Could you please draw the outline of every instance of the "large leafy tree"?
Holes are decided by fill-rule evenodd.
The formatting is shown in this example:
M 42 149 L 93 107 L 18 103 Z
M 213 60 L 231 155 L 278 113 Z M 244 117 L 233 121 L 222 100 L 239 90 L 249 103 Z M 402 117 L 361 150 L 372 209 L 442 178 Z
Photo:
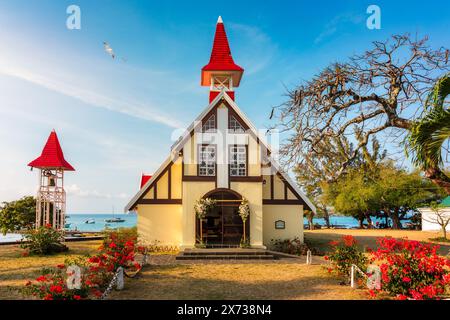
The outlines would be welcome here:
M 26 196 L 18 200 L 10 202 L 3 202 L 0 208 L 0 230 L 4 235 L 8 232 L 12 232 L 20 230 L 26 228 L 31 228 L 35 221 L 36 209 L 36 201 L 34 197 L 30 196 Z
M 445 99 L 450 93 L 450 74 L 447 74 L 436 83 L 425 105 L 424 116 L 420 119 L 413 123 L 407 146 L 412 156 L 413 162 L 424 171 L 426 176 L 436 183 L 440 185 L 446 190 L 447 194 L 450 194 L 450 177 L 441 168 L 443 165 L 443 160 L 442 153 L 449 150 L 443 149 L 443 145 L 450 137 L 450 109 L 445 106 Z
M 329 206 L 330 204 L 324 194 L 323 188 L 327 186 L 327 181 L 334 181 L 333 177 L 337 174 L 338 170 L 342 163 L 346 161 L 346 154 L 353 151 L 353 144 L 344 136 L 342 137 L 325 137 L 317 146 L 323 156 L 317 157 L 317 154 L 312 154 L 304 159 L 296 165 L 294 172 L 299 183 L 316 206 L 319 216 L 324 218 L 327 227 L 330 227 L 329 216 Z M 386 156 L 386 150 L 382 151 L 378 141 L 374 136 L 370 149 L 365 145 L 352 162 L 350 166 L 353 170 L 361 170 L 364 172 L 369 172 L 375 168 L 379 162 L 383 160 Z M 361 139 L 360 132 L 357 132 L 357 139 Z M 366 218 L 370 221 L 370 215 Z
M 326 200 L 333 205 L 336 211 L 346 215 L 352 216 L 358 220 L 362 228 L 364 219 L 366 219 L 371 227 L 371 216 L 390 218 L 394 229 L 401 229 L 401 220 L 405 219 L 407 214 L 416 209 L 418 205 L 432 201 L 442 196 L 442 190 L 436 186 L 429 180 L 424 178 L 417 172 L 407 172 L 406 170 L 396 167 L 392 161 L 388 160 L 375 164 L 370 168 L 365 165 L 358 168 L 353 168 L 335 182 L 324 184 L 324 196 Z
M 436 186 L 429 180 L 420 175 L 418 171 L 411 172 L 395 167 L 391 161 L 380 168 L 378 175 L 374 181 L 378 187 L 378 204 L 382 215 L 389 217 L 392 221 L 392 226 L 395 230 L 401 228 L 401 220 L 405 219 L 406 215 L 412 211 L 415 211 L 418 206 L 432 201 L 441 198 L 444 190 Z
M 395 35 L 383 42 L 378 41 L 374 42 L 372 48 L 361 54 L 352 56 L 347 62 L 337 62 L 330 65 L 310 80 L 304 82 L 288 92 L 289 100 L 274 112 L 279 119 L 278 127 L 290 135 L 280 152 L 287 165 L 296 165 L 304 159 L 312 156 L 317 160 L 318 170 L 327 169 L 321 164 L 326 162 L 328 156 L 320 145 L 324 139 L 332 139 L 359 135 L 358 141 L 353 148 L 345 150 L 342 154 L 345 159 L 339 162 L 334 174 L 328 177 L 329 181 L 336 180 L 350 169 L 353 162 L 370 142 L 372 137 L 394 133 L 400 135 L 409 133 L 412 127 L 414 115 L 420 113 L 420 106 L 423 106 L 429 92 L 441 74 L 450 72 L 449 57 L 449 50 L 444 48 L 434 50 L 427 45 L 427 38 L 417 40 L 407 35 Z M 447 181 L 438 168 L 434 168 L 434 182 L 443 186 Z

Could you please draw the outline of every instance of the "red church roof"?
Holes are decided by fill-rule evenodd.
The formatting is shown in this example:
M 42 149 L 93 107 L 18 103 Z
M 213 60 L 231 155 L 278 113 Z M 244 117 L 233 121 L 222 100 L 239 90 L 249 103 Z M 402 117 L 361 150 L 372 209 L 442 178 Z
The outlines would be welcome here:
M 142 188 L 148 181 L 149 180 L 151 179 L 152 175 L 148 175 L 142 174 L 140 188 Z
M 202 68 L 202 85 L 209 85 L 209 71 L 232 71 L 236 72 L 238 76 L 234 82 L 234 86 L 238 86 L 241 77 L 244 70 L 243 68 L 234 63 L 228 41 L 223 22 L 221 17 L 219 17 L 216 27 L 216 31 L 214 39 L 212 51 L 209 63 Z
M 36 159 L 29 163 L 28 166 L 38 168 L 45 168 L 54 169 L 59 168 L 68 171 L 76 171 L 64 158 L 63 152 L 60 145 L 56 132 L 53 130 L 50 135 L 44 147 L 40 156 Z

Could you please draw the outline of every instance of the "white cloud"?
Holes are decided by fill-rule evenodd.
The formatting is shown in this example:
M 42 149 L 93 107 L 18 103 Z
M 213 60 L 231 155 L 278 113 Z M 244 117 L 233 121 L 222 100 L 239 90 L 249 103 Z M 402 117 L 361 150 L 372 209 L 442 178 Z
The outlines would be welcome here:
M 348 12 L 347 14 L 343 14 L 336 16 L 326 24 L 324 30 L 315 38 L 314 43 L 317 44 L 336 33 L 343 25 L 347 24 L 351 24 L 355 25 L 361 23 L 364 19 L 362 15 L 353 14 Z
M 65 187 L 65 188 L 67 195 L 72 196 L 86 198 L 93 198 L 114 199 L 112 198 L 119 199 L 126 199 L 130 197 L 128 194 L 124 193 L 115 194 L 103 193 L 96 190 L 84 190 L 80 188 L 77 184 L 72 184 L 70 185 Z
M 0 73 L 9 76 L 24 80 L 56 92 L 73 98 L 81 101 L 89 105 L 106 109 L 112 111 L 121 113 L 133 117 L 163 124 L 169 127 L 176 128 L 182 127 L 183 124 L 172 117 L 154 109 L 144 104 L 128 101 L 123 101 L 106 96 L 75 85 L 70 84 L 61 79 L 52 78 L 20 68 L 9 66 L 0 62 Z

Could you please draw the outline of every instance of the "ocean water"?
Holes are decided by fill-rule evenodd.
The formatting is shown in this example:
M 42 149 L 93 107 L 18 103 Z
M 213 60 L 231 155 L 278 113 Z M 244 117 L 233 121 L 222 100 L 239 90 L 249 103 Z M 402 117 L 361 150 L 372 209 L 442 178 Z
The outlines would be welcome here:
M 98 232 L 103 230 L 107 227 L 113 229 L 123 227 L 134 227 L 137 223 L 137 218 L 136 214 L 68 214 L 68 218 L 66 220 L 66 224 L 70 222 L 70 226 L 65 230 L 73 230 L 93 232 Z M 358 220 L 351 217 L 343 216 L 330 216 L 330 224 L 341 227 L 350 228 L 359 227 Z M 4 235 L 0 233 L 0 242 L 20 241 L 22 237 L 20 234 L 8 234 Z M 104 219 L 109 219 L 114 217 L 124 219 L 125 221 L 121 223 L 109 223 L 108 226 Z M 318 224 L 325 225 L 324 219 L 320 218 L 314 218 L 313 221 Z M 94 219 L 95 224 L 88 224 L 84 223 L 89 219 Z M 384 222 L 384 219 L 373 219 L 374 223 L 379 222 Z M 402 220 L 402 224 L 406 224 L 407 220 Z M 303 223 L 307 224 L 306 218 Z
M 356 219 L 352 217 L 346 216 L 331 216 L 330 219 L 330 224 L 333 225 L 341 227 L 350 228 L 359 227 L 359 221 Z M 325 226 L 325 220 L 322 218 L 313 218 L 313 222 L 318 224 L 322 226 Z M 374 226 L 377 222 L 381 223 L 385 223 L 385 219 L 372 218 L 372 219 Z M 404 227 L 405 225 L 409 220 L 402 220 L 401 222 Z M 388 223 L 392 226 L 392 222 L 391 219 L 388 219 Z M 305 218 L 304 223 L 307 224 L 307 220 Z M 367 224 L 367 222 L 365 219 L 364 223 Z
M 136 226 L 137 220 L 136 214 L 68 214 L 66 217 L 66 225 L 71 224 L 65 229 L 68 230 L 86 231 L 93 232 L 103 231 L 106 227 L 111 229 L 125 227 L 127 228 Z M 123 219 L 126 221 L 119 223 L 109 223 L 105 222 L 105 219 L 110 219 L 114 217 Z M 89 219 L 92 219 L 96 222 L 92 224 L 88 224 L 85 222 Z

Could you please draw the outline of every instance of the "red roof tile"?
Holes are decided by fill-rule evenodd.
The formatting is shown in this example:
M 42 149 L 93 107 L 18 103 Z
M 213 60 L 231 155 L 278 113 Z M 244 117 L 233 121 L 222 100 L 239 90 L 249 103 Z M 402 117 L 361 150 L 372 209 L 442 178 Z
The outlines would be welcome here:
M 209 63 L 202 68 L 202 77 L 205 77 L 205 72 L 210 71 L 234 71 L 240 74 L 245 70 L 243 68 L 234 63 L 228 41 L 223 22 L 220 16 L 216 26 L 216 31 L 214 39 L 212 51 Z M 203 79 L 201 83 L 205 83 L 205 80 L 208 81 L 207 79 Z M 240 75 L 239 78 L 240 81 Z
M 57 169 L 55 168 L 63 169 L 69 171 L 76 171 L 64 158 L 63 152 L 60 145 L 56 132 L 53 130 L 50 135 L 44 147 L 40 156 L 36 159 L 29 163 L 28 166 L 38 168 L 42 168 Z
M 140 188 L 141 188 L 151 179 L 152 175 L 148 175 L 142 174 Z

